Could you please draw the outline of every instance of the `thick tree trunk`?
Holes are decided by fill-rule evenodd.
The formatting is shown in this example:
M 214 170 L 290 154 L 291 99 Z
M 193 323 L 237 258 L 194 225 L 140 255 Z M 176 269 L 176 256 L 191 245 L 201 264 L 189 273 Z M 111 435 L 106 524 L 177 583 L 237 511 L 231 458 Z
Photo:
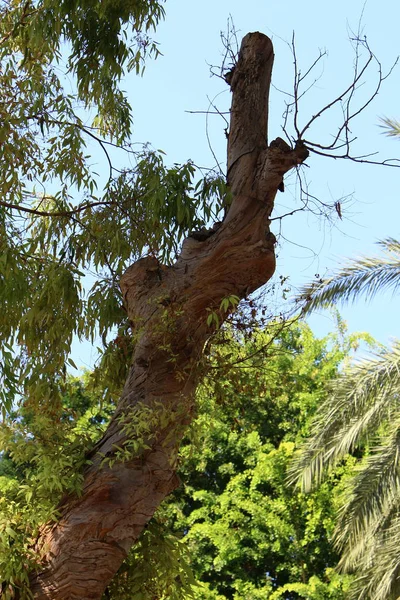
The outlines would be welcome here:
M 142 259 L 130 267 L 121 279 L 121 287 L 137 341 L 133 362 L 118 408 L 107 431 L 91 455 L 92 462 L 86 471 L 82 497 L 65 499 L 60 509 L 60 520 L 43 528 L 38 546 L 45 554 L 42 571 L 32 576 L 32 588 L 37 599 L 71 600 L 98 599 L 161 502 L 179 484 L 175 472 L 177 451 L 183 434 L 192 417 L 194 392 L 200 373 L 202 351 L 211 331 L 206 321 L 210 310 L 215 311 L 221 323 L 227 315 L 220 311 L 221 299 L 234 294 L 242 298 L 267 282 L 275 270 L 274 237 L 269 231 L 269 219 L 277 189 L 285 172 L 304 161 L 308 154 L 301 142 L 293 149 L 279 139 L 267 145 L 268 96 L 273 59 L 273 48 L 269 38 L 259 33 L 251 33 L 243 39 L 239 59 L 230 82 L 233 98 L 228 150 L 228 181 L 233 198 L 228 214 L 221 226 L 202 242 L 190 236 L 185 240 L 179 257 L 172 267 L 164 267 L 153 256 Z

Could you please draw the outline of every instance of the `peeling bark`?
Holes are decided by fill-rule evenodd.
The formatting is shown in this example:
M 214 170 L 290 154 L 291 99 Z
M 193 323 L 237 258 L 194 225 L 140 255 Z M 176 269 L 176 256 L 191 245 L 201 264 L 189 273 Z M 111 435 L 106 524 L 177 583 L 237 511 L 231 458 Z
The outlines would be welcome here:
M 266 283 L 275 271 L 274 236 L 269 230 L 269 218 L 277 190 L 285 172 L 306 160 L 308 153 L 300 141 L 293 150 L 280 138 L 267 145 L 268 99 L 273 59 L 273 47 L 269 38 L 259 32 L 248 34 L 243 40 L 237 66 L 230 81 L 233 96 L 228 147 L 228 181 L 233 199 L 225 220 L 215 233 L 202 241 L 189 237 L 184 241 L 181 253 L 173 267 L 162 266 L 154 257 L 143 258 L 129 267 L 120 281 L 127 311 L 137 339 L 132 366 L 117 410 L 105 434 L 91 454 L 92 464 L 86 469 L 82 497 L 65 499 L 60 507 L 61 520 L 43 527 L 38 546 L 45 555 L 42 571 L 31 576 L 32 588 L 36 599 L 73 600 L 98 599 L 161 502 L 179 483 L 176 473 L 176 457 L 183 434 L 192 417 L 195 388 L 199 378 L 202 351 L 211 331 L 206 322 L 210 309 L 218 313 L 221 323 L 227 315 L 219 313 L 221 299 L 234 294 L 242 298 Z M 152 428 L 141 441 L 148 445 L 133 459 L 107 464 L 130 439 L 125 429 L 134 415 L 140 419 L 146 409 L 150 410 Z

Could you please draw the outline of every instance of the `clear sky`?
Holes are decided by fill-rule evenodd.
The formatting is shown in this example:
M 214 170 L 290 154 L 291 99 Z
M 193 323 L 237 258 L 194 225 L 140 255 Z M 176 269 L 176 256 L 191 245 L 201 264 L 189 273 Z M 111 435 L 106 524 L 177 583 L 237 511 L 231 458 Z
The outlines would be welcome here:
M 211 77 L 209 65 L 219 65 L 224 57 L 219 33 L 226 30 L 228 18 L 232 17 L 239 39 L 251 31 L 262 31 L 273 39 L 275 50 L 273 84 L 280 89 L 291 91 L 293 84 L 293 60 L 288 45 L 295 31 L 299 67 L 305 72 L 321 51 L 327 50 L 327 56 L 315 73 L 322 76 L 304 98 L 300 107 L 300 120 L 303 124 L 318 109 L 338 95 L 351 82 L 354 56 L 350 39 L 362 21 L 362 32 L 386 72 L 400 53 L 400 3 L 396 0 L 367 1 L 339 0 L 330 3 L 318 1 L 226 0 L 166 0 L 166 21 L 161 23 L 155 36 L 163 56 L 147 65 L 143 79 L 131 74 L 123 81 L 134 109 L 134 141 L 147 142 L 167 153 L 167 163 L 182 162 L 190 158 L 198 165 L 213 167 L 215 162 L 207 140 L 207 132 L 214 152 L 224 170 L 226 153 L 225 124 L 221 116 L 207 116 L 186 111 L 206 111 L 212 98 L 222 112 L 230 107 L 229 87 L 217 77 Z M 323 276 L 346 257 L 375 252 L 374 242 L 385 237 L 399 238 L 400 209 L 399 204 L 400 170 L 312 156 L 307 161 L 306 173 L 310 192 L 328 204 L 347 196 L 343 209 L 343 222 L 337 218 L 332 220 L 305 213 L 274 221 L 272 229 L 279 239 L 277 275 L 287 276 L 294 289 L 313 278 L 316 273 Z M 399 89 L 400 71 L 399 65 L 385 83 L 375 100 L 353 125 L 352 132 L 357 138 L 355 153 L 380 152 L 382 158 L 400 157 L 400 140 L 384 137 L 379 127 L 379 117 L 386 116 L 400 119 Z M 341 311 L 351 331 L 366 330 L 383 342 L 400 335 L 397 316 L 399 299 L 386 296 L 367 304 L 362 301 Z M 269 140 L 282 135 L 284 95 L 273 90 L 270 99 Z M 295 176 L 286 179 L 286 192 L 279 195 L 274 217 L 299 207 Z M 310 133 L 314 141 L 324 143 L 336 130 L 338 112 L 317 123 Z M 332 320 L 328 313 L 311 319 L 311 323 L 318 336 L 332 329 Z M 376 81 L 376 69 L 372 69 L 357 92 L 361 104 Z M 87 365 L 91 359 L 81 356 Z

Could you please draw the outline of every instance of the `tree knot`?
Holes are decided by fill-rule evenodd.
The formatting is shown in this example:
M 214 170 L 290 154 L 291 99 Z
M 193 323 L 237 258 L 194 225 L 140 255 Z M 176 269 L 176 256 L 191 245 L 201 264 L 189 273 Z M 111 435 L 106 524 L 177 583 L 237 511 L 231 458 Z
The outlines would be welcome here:
M 296 141 L 295 146 L 295 151 L 297 158 L 298 164 L 302 163 L 307 159 L 309 155 L 309 151 L 306 146 L 303 140 L 300 139 Z
M 275 140 L 271 141 L 270 145 L 269 146 L 270 149 L 276 149 L 284 153 L 288 153 L 292 152 L 292 148 L 291 147 L 286 141 L 279 137 L 278 136 Z

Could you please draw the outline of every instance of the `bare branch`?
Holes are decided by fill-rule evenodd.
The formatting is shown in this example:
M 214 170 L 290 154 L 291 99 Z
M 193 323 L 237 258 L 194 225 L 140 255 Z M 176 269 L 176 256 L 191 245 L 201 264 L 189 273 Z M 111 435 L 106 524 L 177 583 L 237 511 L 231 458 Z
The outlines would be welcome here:
M 400 167 L 400 160 L 395 158 L 380 160 L 370 160 L 369 157 L 375 156 L 378 152 L 373 152 L 354 156 L 351 151 L 351 147 L 357 139 L 357 135 L 351 135 L 350 124 L 357 117 L 371 104 L 378 94 L 384 81 L 391 75 L 400 58 L 397 58 L 385 74 L 380 62 L 369 47 L 366 37 L 361 37 L 361 28 L 359 24 L 358 32 L 350 38 L 354 46 L 355 57 L 353 71 L 353 78 L 349 85 L 331 101 L 317 111 L 306 123 L 303 127 L 299 127 L 300 101 L 320 78 L 322 74 L 318 75 L 310 85 L 303 90 L 305 79 L 310 76 L 315 68 L 326 55 L 325 51 L 320 51 L 317 57 L 303 75 L 299 69 L 295 43 L 295 37 L 293 32 L 290 47 L 294 63 L 294 73 L 293 92 L 289 93 L 282 90 L 277 90 L 292 98 L 287 104 L 283 115 L 283 124 L 282 129 L 290 143 L 294 140 L 289 131 L 289 122 L 295 133 L 295 139 L 301 140 L 310 151 L 321 156 L 338 159 L 347 159 L 354 162 L 394 167 Z M 339 105 L 342 107 L 343 119 L 329 143 L 316 142 L 306 138 L 305 134 L 311 128 L 314 123 L 328 112 Z M 377 82 L 363 103 L 358 107 L 353 107 L 357 92 L 367 79 L 371 79 L 370 74 L 371 66 L 375 64 L 377 68 Z M 361 50 L 367 51 L 367 56 L 361 65 Z M 383 121 L 387 127 L 387 122 Z
M 301 135 L 299 130 L 297 120 L 298 122 L 298 88 L 299 84 L 298 63 L 296 54 L 295 41 L 295 34 L 293 30 L 292 39 L 292 50 L 294 61 L 294 94 L 293 92 L 294 98 L 294 117 L 293 122 L 295 131 L 297 135 L 297 139 L 301 139 Z
M 350 99 L 356 85 L 364 74 L 373 59 L 372 53 L 368 59 L 366 63 L 358 75 L 357 74 L 351 83 L 342 93 L 329 103 L 317 112 L 307 123 L 300 132 L 299 137 L 303 138 L 304 134 L 319 117 L 324 113 L 330 109 L 335 105 L 340 102 L 350 93 Z M 334 143 L 326 147 L 328 148 L 333 148 Z M 337 140 L 338 136 L 336 136 L 335 141 Z M 343 125 L 342 127 L 342 128 L 346 125 Z
M 224 115 L 228 115 L 231 113 L 228 111 L 219 111 L 217 108 L 215 111 L 205 110 L 196 110 L 198 111 L 190 110 L 185 110 L 184 112 L 191 114 L 205 114 L 209 115 L 211 114 L 223 116 Z
M 220 163 L 213 149 L 209 135 L 208 122 L 209 110 L 206 113 L 206 136 L 209 148 L 221 175 L 225 178 L 225 174 L 221 168 Z M 226 124 L 226 131 L 230 125 L 227 120 L 218 110 L 214 103 L 215 98 L 223 92 L 220 92 L 211 100 L 207 97 L 209 101 L 209 106 L 212 106 L 217 112 L 224 120 Z

